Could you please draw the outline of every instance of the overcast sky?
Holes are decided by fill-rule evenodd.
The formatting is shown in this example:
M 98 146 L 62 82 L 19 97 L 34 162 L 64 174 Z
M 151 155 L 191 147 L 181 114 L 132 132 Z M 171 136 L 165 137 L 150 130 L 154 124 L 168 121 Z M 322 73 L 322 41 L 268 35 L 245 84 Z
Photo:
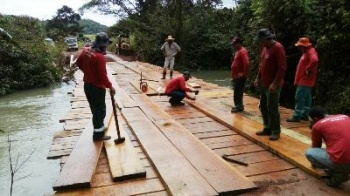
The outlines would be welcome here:
M 77 13 L 79 13 L 77 9 L 90 0 L 0 0 L 0 13 L 10 15 L 26 15 L 40 19 L 40 20 L 51 19 L 57 14 L 57 10 L 61 8 L 64 4 L 71 8 Z M 100 15 L 92 12 L 87 12 L 82 15 L 82 19 L 90 19 L 105 25 L 111 26 L 117 22 L 117 18 L 113 16 Z M 231 7 L 233 6 L 233 0 L 223 0 L 224 6 Z

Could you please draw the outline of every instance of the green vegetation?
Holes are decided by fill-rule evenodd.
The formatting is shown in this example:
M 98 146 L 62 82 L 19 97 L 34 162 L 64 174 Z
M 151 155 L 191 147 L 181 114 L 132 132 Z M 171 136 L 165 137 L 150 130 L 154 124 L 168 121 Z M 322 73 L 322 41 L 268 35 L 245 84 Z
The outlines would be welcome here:
M 99 32 L 106 32 L 108 27 L 106 26 L 91 20 L 85 19 L 83 19 L 79 21 L 79 24 L 82 28 L 83 26 L 82 32 L 85 34 L 95 34 Z
M 46 86 L 53 83 L 61 80 L 63 75 L 63 66 L 65 62 L 64 52 L 67 47 L 64 42 L 64 38 L 71 35 L 79 37 L 79 47 L 83 46 L 88 37 L 81 33 L 84 27 L 80 26 L 80 22 L 86 25 L 92 25 L 88 28 L 92 33 L 96 27 L 105 29 L 107 27 L 91 21 L 81 21 L 80 15 L 73 12 L 71 8 L 64 6 L 57 11 L 57 15 L 50 20 L 40 21 L 34 18 L 23 16 L 19 17 L 15 16 L 4 16 L 0 14 L 0 60 L 0 96 L 16 91 Z M 43 40 L 48 37 L 54 40 L 52 44 Z
M 104 14 L 115 13 L 125 17 L 115 25 L 108 29 L 108 33 L 115 36 L 122 35 L 131 35 L 135 38 L 131 46 L 143 60 L 162 66 L 163 58 L 159 49 L 167 35 L 173 35 L 183 50 L 177 58 L 176 69 L 222 69 L 229 70 L 232 53 L 230 42 L 232 36 L 239 35 L 244 39 L 244 43 L 250 53 L 252 64 L 248 84 L 253 80 L 258 70 L 259 52 L 259 45 L 253 39 L 259 28 L 268 28 L 276 34 L 276 38 L 285 46 L 288 63 L 288 70 L 285 78 L 286 82 L 281 95 L 281 104 L 292 108 L 294 104 L 294 87 L 293 83 L 296 66 L 301 54 L 294 45 L 298 38 L 305 35 L 310 37 L 318 52 L 320 60 L 318 79 L 314 94 L 314 104 L 326 106 L 331 113 L 340 112 L 350 105 L 350 83 L 348 77 L 350 70 L 350 59 L 348 54 L 350 45 L 350 4 L 348 0 L 235 0 L 237 6 L 232 9 L 219 9 L 220 0 L 212 1 L 162 1 L 158 0 L 138 1 L 133 6 L 129 6 L 128 1 L 119 1 L 108 0 L 104 1 L 92 1 L 83 6 L 82 9 L 96 8 Z M 116 6 L 107 6 L 112 3 Z
M 14 91 L 38 87 L 46 86 L 61 79 L 62 72 L 57 65 L 59 57 L 62 56 L 62 48 L 58 45 L 54 47 L 44 42 L 45 37 L 44 30 L 40 23 L 37 19 L 26 17 L 4 16 L 0 15 L 0 26 L 13 38 L 5 38 L 0 35 L 0 95 L 8 94 Z
M 317 85 L 314 89 L 314 104 L 325 106 L 331 113 L 340 112 L 350 106 L 350 82 L 348 78 L 350 67 L 349 49 L 350 45 L 350 4 L 348 0 L 236 0 L 236 7 L 229 9 L 219 7 L 221 0 L 183 1 L 138 0 L 131 6 L 127 0 L 87 1 L 81 10 L 94 9 L 106 14 L 117 14 L 122 17 L 119 22 L 105 31 L 115 40 L 119 36 L 125 36 L 129 38 L 131 48 L 140 59 L 161 66 L 164 61 L 160 48 L 168 35 L 174 36 L 183 50 L 176 59 L 176 70 L 189 69 L 193 70 L 212 69 L 229 70 L 232 58 L 232 49 L 230 43 L 232 37 L 238 35 L 243 38 L 244 44 L 250 53 L 251 67 L 248 84 L 254 79 L 258 69 L 259 55 L 259 45 L 253 39 L 259 28 L 269 28 L 276 36 L 277 40 L 284 44 L 287 54 L 288 68 L 285 78 L 285 83 L 281 96 L 281 104 L 288 107 L 293 107 L 295 87 L 293 83 L 296 66 L 301 55 L 300 51 L 293 45 L 299 37 L 306 36 L 310 37 L 318 52 L 320 61 Z M 49 36 L 59 43 L 62 38 L 68 35 L 78 36 L 82 40 L 87 37 L 86 33 L 93 34 L 104 30 L 105 26 L 100 26 L 91 21 L 81 21 L 79 14 L 74 13 L 69 7 L 62 7 L 54 18 L 48 21 L 44 29 L 37 20 L 27 18 L 1 17 L 0 26 L 9 32 L 18 43 L 12 43 L 3 38 L 0 41 L 0 53 L 1 57 L 0 68 L 1 83 L 0 94 L 6 93 L 12 89 L 21 89 L 46 83 L 40 80 L 51 81 L 57 79 L 56 69 L 52 64 L 52 54 L 46 55 L 50 50 L 43 49 L 48 46 L 39 47 L 44 34 L 45 28 Z M 39 74 L 33 74 L 30 70 L 35 69 Z M 51 76 L 40 75 L 44 73 Z

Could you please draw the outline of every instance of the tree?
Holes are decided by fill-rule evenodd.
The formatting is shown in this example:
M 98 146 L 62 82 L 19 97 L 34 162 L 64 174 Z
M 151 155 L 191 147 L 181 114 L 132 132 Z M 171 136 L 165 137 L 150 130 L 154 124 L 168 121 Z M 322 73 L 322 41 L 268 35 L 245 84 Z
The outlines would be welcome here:
M 48 36 L 56 40 L 60 39 L 58 38 L 63 38 L 69 35 L 78 35 L 81 31 L 82 33 L 82 28 L 79 23 L 81 19 L 80 15 L 76 13 L 69 7 L 64 5 L 62 8 L 58 9 L 57 14 L 55 17 L 47 22 L 46 29 L 48 33 Z

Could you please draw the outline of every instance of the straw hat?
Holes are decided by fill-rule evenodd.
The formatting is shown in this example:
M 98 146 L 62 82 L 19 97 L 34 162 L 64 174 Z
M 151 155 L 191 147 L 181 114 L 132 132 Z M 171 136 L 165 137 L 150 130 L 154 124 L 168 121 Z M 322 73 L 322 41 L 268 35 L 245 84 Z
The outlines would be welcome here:
M 174 38 L 170 35 L 166 38 L 166 41 L 170 40 L 174 41 L 176 39 Z

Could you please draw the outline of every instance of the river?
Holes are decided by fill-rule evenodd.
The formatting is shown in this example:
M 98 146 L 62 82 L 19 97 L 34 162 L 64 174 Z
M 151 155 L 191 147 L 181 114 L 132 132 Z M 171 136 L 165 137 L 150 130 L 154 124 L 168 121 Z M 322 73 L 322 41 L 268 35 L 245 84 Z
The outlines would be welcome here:
M 69 84 L 63 83 L 55 84 L 45 88 L 23 91 L 0 97 L 0 166 L 0 196 L 6 196 L 10 195 L 10 189 L 11 181 L 10 177 L 9 148 L 8 135 L 10 135 L 12 164 L 14 169 L 18 168 L 23 162 L 23 166 L 15 173 L 14 179 L 21 179 L 14 182 L 13 193 L 14 196 L 33 196 L 48 195 L 53 193 L 52 186 L 53 182 L 58 176 L 60 168 L 59 164 L 59 160 L 47 160 L 47 156 L 52 140 L 53 133 L 57 131 L 63 130 L 63 124 L 59 123 L 59 119 L 65 115 L 71 109 L 70 104 L 70 97 L 67 93 L 75 87 L 73 82 Z
M 0 196 L 6 196 L 10 195 L 10 186 L 11 182 L 10 177 L 9 149 L 8 134 L 10 135 L 11 145 L 11 154 L 14 167 L 16 159 L 18 162 L 17 167 L 23 162 L 23 166 L 15 175 L 15 179 L 24 178 L 14 182 L 13 196 L 40 196 L 53 194 L 52 186 L 59 174 L 60 167 L 59 160 L 49 160 L 46 158 L 51 145 L 53 133 L 57 131 L 63 130 L 63 124 L 59 123 L 59 119 L 65 115 L 71 109 L 69 92 L 73 89 L 75 84 L 73 82 L 69 84 L 61 83 L 44 88 L 24 91 L 5 96 L 0 98 L 0 131 L 0 161 Z M 201 71 L 199 72 L 194 72 L 192 76 L 203 79 L 208 82 L 215 83 L 221 86 L 230 86 L 229 71 Z

